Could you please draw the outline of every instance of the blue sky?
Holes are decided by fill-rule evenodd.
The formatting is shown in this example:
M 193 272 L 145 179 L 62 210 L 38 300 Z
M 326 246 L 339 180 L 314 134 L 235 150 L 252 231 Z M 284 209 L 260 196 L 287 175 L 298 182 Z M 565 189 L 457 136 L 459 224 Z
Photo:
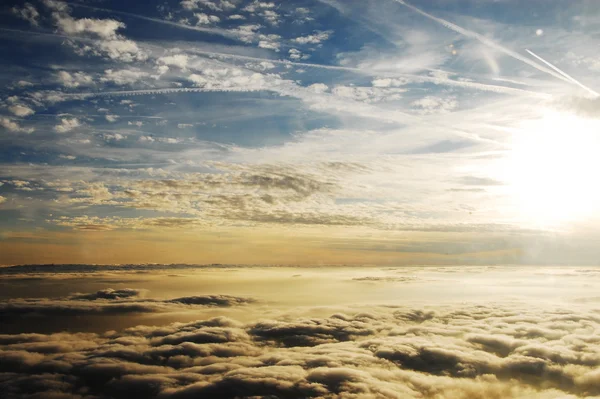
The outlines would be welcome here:
M 3 3 L 0 32 L 0 243 L 0 263 L 51 261 L 83 260 L 91 262 L 214 261 L 222 254 L 230 262 L 453 263 L 597 263 L 600 254 L 593 244 L 599 235 L 597 172 L 598 119 L 600 4 L 594 1 L 404 1 L 392 0 L 346 1 L 327 0 L 274 2 L 221 0 L 138 2 L 95 1 L 68 3 L 50 0 Z M 134 237 L 143 237 L 128 249 L 114 244 Z M 230 236 L 227 253 L 214 240 Z M 144 251 L 145 246 L 160 247 L 160 254 Z M 190 250 L 188 243 L 197 243 L 202 249 Z

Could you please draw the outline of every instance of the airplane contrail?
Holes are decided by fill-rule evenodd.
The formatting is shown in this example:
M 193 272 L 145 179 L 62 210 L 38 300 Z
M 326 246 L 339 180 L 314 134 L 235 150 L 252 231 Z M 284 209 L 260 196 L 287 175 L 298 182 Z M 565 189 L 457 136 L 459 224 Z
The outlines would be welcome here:
M 77 98 L 78 96 L 83 98 L 93 96 L 112 96 L 110 95 L 121 96 L 146 95 L 159 94 L 182 93 L 209 92 L 236 92 L 243 91 L 248 92 L 252 91 L 267 90 L 265 89 L 260 89 L 244 88 L 243 90 L 232 88 L 215 88 L 211 89 L 203 88 L 166 88 L 162 89 L 146 89 L 140 90 L 118 91 L 87 92 L 83 93 L 69 93 L 63 94 L 64 96 Z
M 551 68 L 562 75 L 566 78 L 571 82 L 577 85 L 590 93 L 596 97 L 600 97 L 600 94 L 592 89 L 586 86 L 560 69 L 528 49 L 525 50 L 531 55 Z
M 365 72 L 359 68 L 348 67 L 332 65 L 317 64 L 275 59 L 256 57 L 227 53 L 208 51 L 197 49 L 190 49 L 185 52 L 210 56 L 228 58 L 262 62 L 269 62 L 284 65 L 291 65 L 305 67 L 333 70 L 348 71 L 354 72 L 363 73 Z
M 544 72 L 561 80 L 571 82 L 568 78 L 559 73 L 545 67 L 518 53 L 503 46 L 478 33 L 468 30 L 448 21 L 430 14 L 413 5 L 408 3 L 403 0 L 392 0 L 405 6 L 429 19 L 434 21 L 449 29 L 468 37 L 472 38 L 491 48 L 501 52 L 534 68 L 542 72 Z

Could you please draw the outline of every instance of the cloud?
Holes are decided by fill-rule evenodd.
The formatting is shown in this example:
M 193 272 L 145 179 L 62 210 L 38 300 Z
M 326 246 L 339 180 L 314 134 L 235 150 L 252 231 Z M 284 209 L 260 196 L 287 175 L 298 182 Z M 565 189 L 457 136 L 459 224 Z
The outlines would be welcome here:
M 113 83 L 117 85 L 126 85 L 135 83 L 149 76 L 149 74 L 138 69 L 131 68 L 133 69 L 127 69 L 117 70 L 109 69 L 105 70 L 104 76 L 99 79 L 103 82 L 109 82 Z
M 208 295 L 204 296 L 198 296 L 184 297 L 172 299 L 167 302 L 174 303 L 178 303 L 190 305 L 220 306 L 231 306 L 251 303 L 255 301 L 250 298 L 243 298 L 225 295 Z
M 9 106 L 8 110 L 14 115 L 20 117 L 24 117 L 32 115 L 36 112 L 35 111 L 29 107 L 20 104 L 16 104 L 16 105 Z
M 0 204 L 1 204 L 7 201 L 7 198 L 3 196 L 0 196 Z
M 188 215 L 180 221 L 171 223 L 167 217 L 163 221 L 174 227 L 184 222 L 189 225 L 200 224 L 201 219 L 208 223 L 218 221 L 244 221 L 269 224 L 342 225 L 370 224 L 370 217 L 346 212 L 331 207 L 329 198 L 341 189 L 341 180 L 345 175 L 359 173 L 353 166 L 340 163 L 331 163 L 313 170 L 298 170 L 288 165 L 262 165 L 250 166 L 214 163 L 213 167 L 222 173 L 192 173 L 176 174 L 170 178 L 148 179 L 114 179 L 109 186 L 100 182 L 89 183 L 81 182 L 68 186 L 75 189 L 71 194 L 61 193 L 61 202 L 84 205 L 112 205 L 131 208 L 160 210 Z M 63 217 L 52 221 L 63 226 L 70 226 L 80 229 L 147 228 L 160 221 L 149 218 L 146 224 L 140 218 L 75 218 Z M 182 141 L 174 138 L 157 137 L 144 135 L 138 138 L 138 142 L 176 144 Z M 50 190 L 59 190 L 54 185 Z M 314 209 L 321 202 L 320 209 Z
M 225 295 L 212 295 L 183 297 L 163 300 L 149 299 L 142 299 L 147 290 L 135 289 L 113 289 L 109 288 L 92 293 L 76 293 L 64 298 L 11 299 L 0 301 L 0 320 L 10 320 L 34 316 L 39 317 L 68 316 L 134 314 L 141 313 L 164 313 L 189 310 L 195 307 L 228 307 L 245 305 L 254 303 L 255 299 Z
M 12 12 L 19 17 L 27 21 L 34 26 L 39 26 L 39 19 L 40 15 L 36 8 L 30 3 L 26 2 L 21 8 L 17 7 L 16 6 L 12 8 Z
M 319 44 L 326 40 L 328 40 L 332 33 L 332 31 L 318 31 L 310 35 L 303 36 L 292 39 L 292 42 L 304 45 L 309 44 Z
M 57 80 L 64 86 L 70 88 L 76 88 L 82 86 L 89 86 L 93 84 L 93 78 L 89 75 L 83 72 L 75 72 L 71 73 L 66 71 L 59 71 L 57 74 Z
M 8 398 L 32 394 L 48 397 L 75 397 L 83 388 L 88 395 L 126 399 L 133 394 L 151 398 L 235 397 L 348 398 L 468 398 L 483 399 L 493 397 L 532 398 L 536 399 L 593 397 L 599 394 L 597 368 L 600 362 L 598 341 L 593 334 L 600 321 L 592 313 L 524 307 L 515 313 L 514 305 L 475 306 L 456 304 L 434 312 L 401 307 L 372 306 L 310 319 L 289 317 L 284 319 L 242 323 L 224 317 L 158 326 L 140 326 L 102 334 L 76 333 L 0 335 L 0 386 Z
M 82 38 L 89 39 L 80 44 L 73 42 L 66 42 L 74 48 L 77 53 L 82 55 L 89 54 L 106 57 L 115 60 L 125 62 L 143 61 L 147 59 L 148 54 L 139 48 L 136 42 L 126 39 L 116 31 L 126 28 L 125 23 L 112 19 L 106 19 L 84 18 L 78 19 L 71 16 L 69 6 L 64 2 L 53 0 L 47 0 L 43 3 L 52 10 L 52 18 L 56 27 L 60 33 L 77 38 Z
M 81 123 L 77 118 L 62 118 L 59 124 L 54 127 L 54 130 L 58 133 L 65 133 L 73 130 L 83 125 Z
M 109 300 L 129 298 L 135 297 L 139 297 L 144 292 L 143 290 L 127 288 L 123 289 L 116 289 L 109 288 L 107 289 L 98 291 L 94 293 L 88 294 L 74 294 L 70 296 L 71 299 L 78 300 L 91 300 L 104 299 Z
M 220 18 L 214 15 L 210 15 L 203 13 L 194 13 L 194 15 L 197 19 L 197 24 L 200 25 L 206 25 L 220 22 Z
M 9 118 L 4 117 L 0 117 L 0 127 L 1 127 L 11 132 L 17 132 L 32 133 L 34 130 L 34 128 L 25 128 L 21 127 L 18 123 L 14 121 Z
M 183 70 L 186 70 L 189 61 L 189 57 L 184 54 L 177 54 L 173 55 L 160 57 L 156 60 L 157 65 L 174 66 Z
M 423 114 L 444 113 L 448 113 L 452 111 L 458 107 L 458 103 L 455 98 L 445 98 L 433 96 L 427 96 L 417 100 L 413 101 L 411 104 L 418 112 Z
M 55 12 L 54 16 L 57 26 L 61 32 L 67 35 L 88 34 L 92 36 L 96 36 L 103 39 L 115 39 L 117 36 L 117 30 L 125 27 L 125 24 L 119 21 L 108 19 L 93 19 L 87 18 L 79 19 L 75 19 L 65 14 L 56 14 Z

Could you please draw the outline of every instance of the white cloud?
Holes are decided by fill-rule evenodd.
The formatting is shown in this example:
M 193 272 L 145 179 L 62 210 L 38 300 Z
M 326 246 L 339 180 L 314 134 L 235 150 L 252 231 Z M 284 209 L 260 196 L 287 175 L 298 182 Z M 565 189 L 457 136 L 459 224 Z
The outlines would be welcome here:
M 180 4 L 184 9 L 189 10 L 195 10 L 201 8 L 205 8 L 214 11 L 219 12 L 225 9 L 232 9 L 236 7 L 232 2 L 226 0 L 222 0 L 218 2 L 209 0 L 183 0 Z
M 292 48 L 288 51 L 289 57 L 289 58 L 295 61 L 301 60 L 305 60 L 311 57 L 309 56 L 311 55 L 306 55 L 297 49 L 293 48 Z
M 195 13 L 194 16 L 198 19 L 197 24 L 200 25 L 206 25 L 220 22 L 220 18 L 216 16 L 203 13 Z
M 141 127 L 145 124 L 141 121 L 128 121 L 128 125 L 140 127 Z
M 108 114 L 110 115 L 105 115 L 105 118 L 107 121 L 112 123 L 117 121 L 119 118 L 119 116 L 117 115 L 112 115 Z
M 158 138 L 158 141 L 163 143 L 172 144 L 177 144 L 182 142 L 183 140 L 179 138 L 173 138 L 170 137 L 166 138 Z
M 98 42 L 97 47 L 95 48 L 91 48 L 85 47 L 80 49 L 80 52 L 90 52 L 96 55 L 106 56 L 111 59 L 126 62 L 143 61 L 148 58 L 148 54 L 139 48 L 137 44 L 131 40 L 120 39 L 116 40 L 106 40 Z
M 149 76 L 149 74 L 138 69 L 124 69 L 120 70 L 106 69 L 104 76 L 100 80 L 103 82 L 111 82 L 118 85 L 124 85 L 131 84 L 135 83 L 144 78 Z
M 138 139 L 139 142 L 153 142 L 156 140 L 151 136 L 140 136 Z
M 101 56 L 124 62 L 142 61 L 146 59 L 148 55 L 142 50 L 138 46 L 134 41 L 125 39 L 123 36 L 118 34 L 117 31 L 126 27 L 125 23 L 111 19 L 101 19 L 85 18 L 79 19 L 73 18 L 70 14 L 70 9 L 66 3 L 52 0 L 47 0 L 43 3 L 53 10 L 52 16 L 55 24 L 60 33 L 68 36 L 87 37 L 97 40 L 87 42 L 84 44 L 76 44 L 72 42 L 66 42 L 74 47 L 76 52 L 81 55 L 90 54 Z
M 103 39 L 117 39 L 117 30 L 125 27 L 125 24 L 119 21 L 108 19 L 92 19 L 90 18 L 76 19 L 67 14 L 60 14 L 56 13 L 52 15 L 60 32 L 67 35 L 75 35 L 86 34 Z
M 275 3 L 271 2 L 263 2 L 256 0 L 251 3 L 245 7 L 244 6 L 243 11 L 254 13 L 261 10 L 262 9 L 270 9 L 275 8 Z
M 4 117 L 0 117 L 0 126 L 9 131 L 14 132 L 32 133 L 35 130 L 32 128 L 25 128 L 21 127 L 18 123 L 8 118 Z
M 181 123 L 176 126 L 180 129 L 184 129 L 189 128 L 194 126 L 193 124 L 189 124 Z
M 330 36 L 332 32 L 330 31 L 319 31 L 315 33 L 310 35 L 299 37 L 291 40 L 294 42 L 300 44 L 318 44 L 328 39 Z
M 19 80 L 16 84 L 17 86 L 22 87 L 30 87 L 34 84 L 28 81 L 23 80 Z
M 450 112 L 454 110 L 458 107 L 458 103 L 455 97 L 451 97 L 445 98 L 434 96 L 428 96 L 414 101 L 410 104 L 414 107 L 421 113 L 425 114 L 440 113 L 446 113 Z
M 164 66 L 174 66 L 184 70 L 187 68 L 189 60 L 188 56 L 184 54 L 175 54 L 177 55 L 164 56 L 157 59 L 156 64 Z
M 102 136 L 105 141 L 119 141 L 123 140 L 127 138 L 128 137 L 119 133 L 115 133 L 113 134 L 103 134 Z
M 14 115 L 20 117 L 25 117 L 31 115 L 32 115 L 36 112 L 34 110 L 27 106 L 19 104 L 9 106 L 8 110 Z
M 265 10 L 259 13 L 259 15 L 263 17 L 266 21 L 273 25 L 278 25 L 280 21 L 279 18 L 279 14 L 272 10 Z
M 274 50 L 275 51 L 279 51 L 280 45 L 279 43 L 265 40 L 260 40 L 258 44 L 258 47 L 266 49 Z
M 308 89 L 316 93 L 323 93 L 327 91 L 328 91 L 328 86 L 322 83 L 316 83 L 309 86 L 308 85 Z
M 71 88 L 75 88 L 81 86 L 89 86 L 93 84 L 93 78 L 89 75 L 83 72 L 78 72 L 70 73 L 66 71 L 59 71 L 57 74 L 57 79 L 63 86 Z
M 57 133 L 65 133 L 82 126 L 81 122 L 76 118 L 63 118 L 58 125 L 55 126 L 54 129 Z

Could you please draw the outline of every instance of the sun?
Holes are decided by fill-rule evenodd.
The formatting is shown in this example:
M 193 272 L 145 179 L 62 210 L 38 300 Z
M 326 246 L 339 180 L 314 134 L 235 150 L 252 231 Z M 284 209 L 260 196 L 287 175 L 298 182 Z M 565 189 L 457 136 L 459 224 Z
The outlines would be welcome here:
M 521 218 L 533 224 L 546 227 L 562 225 L 582 220 L 598 211 L 600 199 L 600 121 L 583 118 L 573 114 L 556 112 L 546 112 L 541 119 L 523 122 L 518 130 L 513 132 L 510 152 L 503 172 L 509 193 Z

